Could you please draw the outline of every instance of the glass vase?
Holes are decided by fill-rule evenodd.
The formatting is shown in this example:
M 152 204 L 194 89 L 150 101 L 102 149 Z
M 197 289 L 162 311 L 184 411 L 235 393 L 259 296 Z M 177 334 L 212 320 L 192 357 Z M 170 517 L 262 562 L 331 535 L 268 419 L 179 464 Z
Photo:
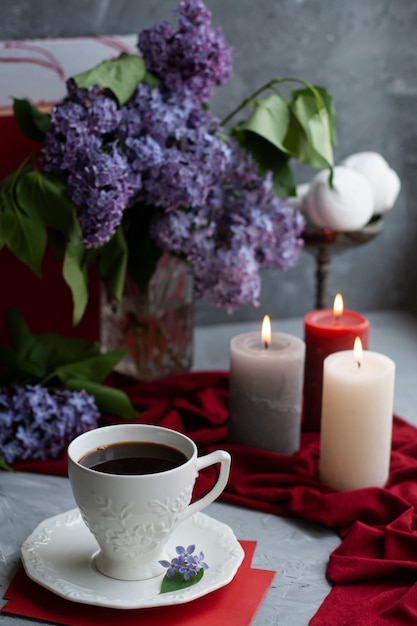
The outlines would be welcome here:
M 146 291 L 142 292 L 131 277 L 127 276 L 122 300 L 119 304 L 103 287 L 101 299 L 101 348 L 103 352 L 124 349 L 130 351 L 115 368 L 118 372 L 132 376 L 143 381 L 153 381 L 168 375 L 189 370 L 192 364 L 193 350 L 194 299 L 193 292 L 193 275 L 189 267 L 179 259 L 165 253 L 160 259 Z

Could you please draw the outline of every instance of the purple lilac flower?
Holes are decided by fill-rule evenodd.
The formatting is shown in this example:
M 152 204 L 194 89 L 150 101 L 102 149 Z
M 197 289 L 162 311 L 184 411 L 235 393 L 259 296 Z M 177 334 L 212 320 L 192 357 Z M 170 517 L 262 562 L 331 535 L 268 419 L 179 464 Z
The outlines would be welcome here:
M 186 548 L 182 546 L 177 546 L 176 551 L 179 556 L 172 559 L 171 563 L 165 560 L 158 561 L 162 566 L 167 568 L 167 577 L 172 578 L 175 573 L 182 574 L 185 581 L 187 581 L 192 577 L 196 576 L 201 569 L 208 569 L 208 565 L 204 561 L 204 555 L 202 551 L 198 555 L 194 555 L 195 545 L 191 545 Z
M 196 296 L 205 298 L 216 306 L 225 307 L 231 312 L 243 304 L 257 305 L 261 286 L 259 272 L 263 269 L 286 269 L 295 263 L 302 246 L 301 235 L 304 223 L 304 218 L 273 194 L 270 176 L 263 177 L 257 174 L 255 163 L 251 157 L 243 152 L 235 143 L 231 143 L 232 156 L 226 173 L 219 182 L 218 186 L 209 193 L 206 204 L 196 208 L 159 215 L 152 226 L 151 235 L 162 249 L 184 257 L 194 268 Z
M 51 114 L 51 126 L 46 136 L 42 152 L 42 164 L 44 171 L 64 175 L 67 180 L 67 191 L 76 208 L 85 246 L 89 248 L 95 248 L 107 242 L 114 233 L 122 218 L 123 212 L 134 192 L 131 184 L 129 163 L 118 145 L 118 131 L 122 118 L 122 111 L 118 109 L 115 100 L 99 87 L 77 89 L 72 86 L 68 98 L 54 108 Z
M 132 195 L 132 188 L 129 181 L 129 170 L 127 161 L 124 155 L 118 150 L 117 146 L 113 146 L 109 152 L 91 152 L 85 155 L 84 162 L 81 161 L 68 177 L 67 182 L 69 195 L 76 207 L 85 246 L 89 248 L 96 248 L 107 242 L 111 238 L 122 219 L 123 213 Z
M 212 95 L 214 86 L 223 85 L 232 75 L 232 50 L 227 44 L 220 27 L 211 29 L 211 14 L 207 8 L 201 0 L 188 0 L 180 3 L 178 10 L 173 13 L 179 17 L 179 25 L 176 31 L 172 30 L 165 21 L 157 25 L 142 31 L 139 36 L 138 47 L 144 58 L 148 70 L 157 76 L 163 85 L 170 91 L 181 91 L 185 88 L 191 91 L 198 101 L 207 102 Z
M 0 390 L 0 451 L 7 463 L 13 463 L 29 459 L 34 460 L 38 459 L 57 458 L 64 450 L 73 438 L 85 431 L 97 427 L 99 415 L 94 399 L 84 391 L 72 392 L 65 390 L 50 391 L 39 385 L 26 385 L 25 387 L 14 385 Z
M 204 204 L 209 192 L 215 185 L 228 165 L 230 157 L 230 149 L 221 136 L 222 130 L 218 119 L 201 109 L 187 94 L 167 94 L 146 85 L 139 85 L 136 93 L 126 107 L 121 128 L 121 139 L 127 147 L 127 158 L 136 176 L 140 176 L 142 185 L 137 189 L 135 199 L 148 205 L 161 207 L 168 211 L 182 207 L 195 207 Z
M 65 175 L 67 182 L 67 191 L 76 208 L 84 243 L 87 248 L 97 248 L 109 240 L 122 220 L 125 209 L 137 202 L 170 210 L 183 206 L 197 207 L 204 203 L 209 193 L 228 165 L 230 154 L 229 148 L 221 136 L 222 129 L 217 118 L 202 110 L 188 94 L 165 94 L 142 83 L 126 106 L 117 112 L 112 98 L 106 96 L 98 89 L 73 89 L 68 100 L 54 110 L 50 129 L 43 148 L 43 167 L 45 171 Z M 100 121 L 100 110 L 104 117 Z
M 79 166 L 79 159 L 84 163 L 85 155 L 98 150 L 102 146 L 103 135 L 110 137 L 118 128 L 122 115 L 114 99 L 107 94 L 99 86 L 88 89 L 81 88 L 77 89 L 73 88 L 69 92 L 68 97 L 52 109 L 50 116 L 50 129 L 46 135 L 42 151 L 42 166 L 45 171 L 60 174 L 68 175 L 75 167 Z

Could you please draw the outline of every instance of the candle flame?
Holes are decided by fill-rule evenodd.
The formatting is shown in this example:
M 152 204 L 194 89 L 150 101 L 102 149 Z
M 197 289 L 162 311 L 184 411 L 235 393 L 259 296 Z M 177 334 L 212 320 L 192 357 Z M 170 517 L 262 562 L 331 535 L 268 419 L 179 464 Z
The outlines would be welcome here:
M 355 363 L 357 364 L 358 368 L 361 366 L 363 354 L 362 343 L 360 337 L 356 337 L 353 350 Z
M 334 301 L 333 310 L 334 316 L 337 320 L 343 313 L 344 309 L 344 304 L 342 296 L 339 292 L 335 297 Z
M 269 315 L 265 315 L 263 319 L 262 328 L 262 341 L 266 349 L 269 345 L 271 341 L 271 323 Z

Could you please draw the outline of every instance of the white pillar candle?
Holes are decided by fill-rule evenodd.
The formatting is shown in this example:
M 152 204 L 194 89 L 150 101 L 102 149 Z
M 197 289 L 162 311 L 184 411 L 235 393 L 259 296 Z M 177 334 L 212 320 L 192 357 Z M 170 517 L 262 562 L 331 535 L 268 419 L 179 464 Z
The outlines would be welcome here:
M 229 442 L 253 446 L 285 454 L 291 454 L 299 448 L 300 439 L 302 391 L 305 350 L 305 342 L 289 334 L 273 332 L 269 343 L 262 337 L 260 331 L 240 334 L 232 339 L 230 353 Z
M 395 364 L 389 357 L 374 352 L 366 351 L 356 356 L 352 350 L 333 353 L 324 359 L 323 370 L 323 388 L 319 475 L 322 482 L 337 490 L 343 491 L 375 486 L 381 487 L 385 485 L 389 475 L 392 431 L 394 393 Z

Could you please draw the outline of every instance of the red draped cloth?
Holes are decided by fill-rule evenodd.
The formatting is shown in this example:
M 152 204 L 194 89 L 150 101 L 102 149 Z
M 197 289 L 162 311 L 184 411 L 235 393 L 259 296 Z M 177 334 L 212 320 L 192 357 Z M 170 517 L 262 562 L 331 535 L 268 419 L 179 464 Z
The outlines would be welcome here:
M 333 585 L 331 591 L 311 621 L 311 626 L 378 626 L 409 625 L 417 622 L 417 429 L 394 415 L 390 480 L 384 488 L 373 488 L 337 493 L 318 481 L 319 437 L 318 433 L 303 433 L 300 450 L 291 456 L 229 443 L 227 437 L 228 374 L 224 372 L 196 373 L 169 377 L 154 383 L 137 383 L 115 376 L 111 383 L 125 390 L 140 413 L 136 421 L 161 425 L 186 433 L 197 443 L 202 454 L 221 447 L 232 454 L 232 468 L 227 488 L 221 497 L 223 501 L 283 516 L 296 517 L 322 524 L 334 530 L 342 539 L 341 545 L 329 556 L 327 576 Z M 15 469 L 66 475 L 66 456 L 57 461 L 18 464 Z M 213 483 L 215 469 L 211 469 L 199 479 L 197 497 Z M 104 416 L 103 423 L 120 421 Z

